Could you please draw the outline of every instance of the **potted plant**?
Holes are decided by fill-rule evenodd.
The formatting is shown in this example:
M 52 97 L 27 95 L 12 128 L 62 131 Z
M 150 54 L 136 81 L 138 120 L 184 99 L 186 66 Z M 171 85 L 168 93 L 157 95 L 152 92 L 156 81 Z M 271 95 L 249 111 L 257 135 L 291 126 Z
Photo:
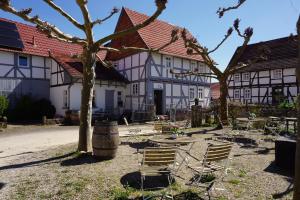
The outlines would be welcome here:
M 171 138 L 174 139 L 175 139 L 179 136 L 183 136 L 184 134 L 184 132 L 179 130 L 179 127 L 177 126 L 173 126 L 171 130 L 172 130 L 172 133 Z

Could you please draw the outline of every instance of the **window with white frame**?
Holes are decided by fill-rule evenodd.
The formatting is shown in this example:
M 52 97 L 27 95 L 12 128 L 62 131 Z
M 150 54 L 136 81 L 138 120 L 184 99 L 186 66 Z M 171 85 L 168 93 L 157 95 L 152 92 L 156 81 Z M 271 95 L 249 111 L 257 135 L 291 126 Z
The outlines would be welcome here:
M 245 88 L 244 91 L 244 99 L 251 99 L 251 95 L 252 97 L 251 93 L 251 89 L 249 88 Z
M 243 78 L 242 76 L 243 81 L 249 81 L 250 79 L 250 73 L 243 73 Z
M 234 74 L 234 82 L 240 82 L 240 74 Z
M 63 106 L 64 108 L 68 108 L 69 104 L 68 99 L 68 90 L 63 90 Z
M 197 67 L 196 62 L 191 62 L 191 71 L 193 72 L 197 71 Z
M 167 57 L 165 58 L 166 62 L 166 66 L 167 68 L 171 68 L 172 66 L 171 61 L 171 57 Z
M 195 96 L 195 93 L 194 88 L 190 88 L 190 93 L 189 94 L 190 100 L 194 100 Z
M 238 89 L 234 90 L 234 99 L 240 99 L 240 91 L 241 90 Z
M 202 88 L 198 88 L 198 97 L 199 99 L 203 99 L 203 89 Z
M 21 67 L 28 67 L 29 65 L 28 60 L 28 56 L 24 55 L 19 55 L 18 58 L 18 66 Z
M 280 69 L 277 69 L 273 70 L 273 78 L 276 79 L 281 79 L 282 77 L 282 70 Z
M 139 87 L 138 83 L 134 83 L 132 86 L 132 94 L 136 96 L 137 95 L 139 94 Z

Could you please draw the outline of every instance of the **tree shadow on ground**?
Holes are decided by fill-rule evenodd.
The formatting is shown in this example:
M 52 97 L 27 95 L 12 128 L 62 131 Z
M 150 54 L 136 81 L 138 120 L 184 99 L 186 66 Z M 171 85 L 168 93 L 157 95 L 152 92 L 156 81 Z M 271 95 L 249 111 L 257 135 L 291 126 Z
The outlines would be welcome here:
M 1 191 L 2 187 L 3 189 L 6 184 L 2 182 L 0 182 L 0 189 Z
M 49 158 L 35 161 L 28 162 L 24 163 L 9 165 L 4 166 L 0 167 L 0 171 L 10 169 L 16 169 L 20 168 L 36 166 L 52 163 L 57 162 L 62 159 L 65 158 L 66 158 L 74 154 L 76 152 L 70 152 L 70 153 L 59 156 Z
M 158 190 L 162 188 L 167 188 L 169 185 L 167 178 L 168 177 L 161 175 L 163 176 L 147 176 L 145 180 L 144 181 L 144 189 L 147 189 L 153 191 Z M 132 172 L 127 174 L 122 177 L 121 176 L 120 183 L 125 187 L 130 187 L 136 189 L 141 189 L 141 177 L 140 172 L 136 171 L 137 172 Z M 173 178 L 173 182 L 175 182 L 175 181 Z
M 59 164 L 62 166 L 74 166 L 86 164 L 89 164 L 101 162 L 109 160 L 109 158 L 101 158 L 93 156 L 92 153 L 85 153 L 83 154 L 79 154 L 73 157 L 64 160 Z
M 2 158 L 6 158 L 16 156 L 27 154 L 30 154 L 34 152 L 31 151 L 27 151 L 29 152 L 24 152 L 17 154 L 15 154 L 7 156 L 0 157 L 0 160 Z M 1 152 L 0 151 L 0 153 L 1 153 Z
M 292 178 L 294 177 L 293 170 L 289 170 L 281 169 L 280 167 L 276 166 L 275 161 L 273 161 L 268 167 L 263 170 L 266 172 L 272 173 L 276 174 Z
M 276 193 L 272 195 L 273 199 L 283 199 L 284 197 L 292 192 L 293 192 L 294 189 L 293 184 L 293 179 L 289 178 L 285 178 L 288 179 L 286 180 L 290 182 L 289 186 L 287 187 L 285 191 Z
M 246 156 L 255 155 L 260 155 L 275 154 L 270 152 L 275 149 L 273 148 L 263 147 L 259 147 L 257 148 L 261 148 L 252 152 L 254 153 L 235 154 L 234 157 Z

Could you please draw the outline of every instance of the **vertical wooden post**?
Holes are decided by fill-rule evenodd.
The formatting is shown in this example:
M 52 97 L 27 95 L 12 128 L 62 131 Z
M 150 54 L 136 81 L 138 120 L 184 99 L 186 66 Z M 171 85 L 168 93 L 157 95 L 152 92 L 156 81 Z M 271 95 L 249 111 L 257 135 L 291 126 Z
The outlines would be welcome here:
M 202 121 L 203 117 L 202 107 L 198 105 L 193 105 L 191 108 L 192 113 L 191 114 L 191 124 L 192 128 L 199 127 L 202 125 Z

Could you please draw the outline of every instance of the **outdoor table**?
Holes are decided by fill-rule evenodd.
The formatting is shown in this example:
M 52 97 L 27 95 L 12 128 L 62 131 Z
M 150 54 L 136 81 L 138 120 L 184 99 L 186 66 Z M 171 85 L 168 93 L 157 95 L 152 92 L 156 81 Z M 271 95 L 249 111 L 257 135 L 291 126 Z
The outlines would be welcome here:
M 195 143 L 200 141 L 200 140 L 195 138 L 183 136 L 178 136 L 178 137 L 174 139 L 169 136 L 170 137 L 158 138 L 153 138 L 149 139 L 149 142 L 162 146 L 172 146 L 177 147 L 178 151 L 179 150 L 178 154 L 181 158 L 182 159 L 180 163 L 178 163 L 178 168 L 174 171 L 178 172 L 181 167 L 182 167 L 184 163 L 187 165 L 188 165 L 188 160 L 187 156 L 193 157 L 190 152 L 192 149 Z M 181 148 L 182 145 L 189 145 L 188 148 Z
M 268 118 L 272 121 L 279 121 L 281 119 L 279 117 L 269 116 Z
M 296 133 L 296 129 L 298 128 L 296 128 L 297 118 L 291 118 L 287 117 L 285 119 L 286 125 L 286 129 L 287 133 L 289 130 L 289 126 L 291 121 L 293 123 L 293 127 L 294 133 Z

